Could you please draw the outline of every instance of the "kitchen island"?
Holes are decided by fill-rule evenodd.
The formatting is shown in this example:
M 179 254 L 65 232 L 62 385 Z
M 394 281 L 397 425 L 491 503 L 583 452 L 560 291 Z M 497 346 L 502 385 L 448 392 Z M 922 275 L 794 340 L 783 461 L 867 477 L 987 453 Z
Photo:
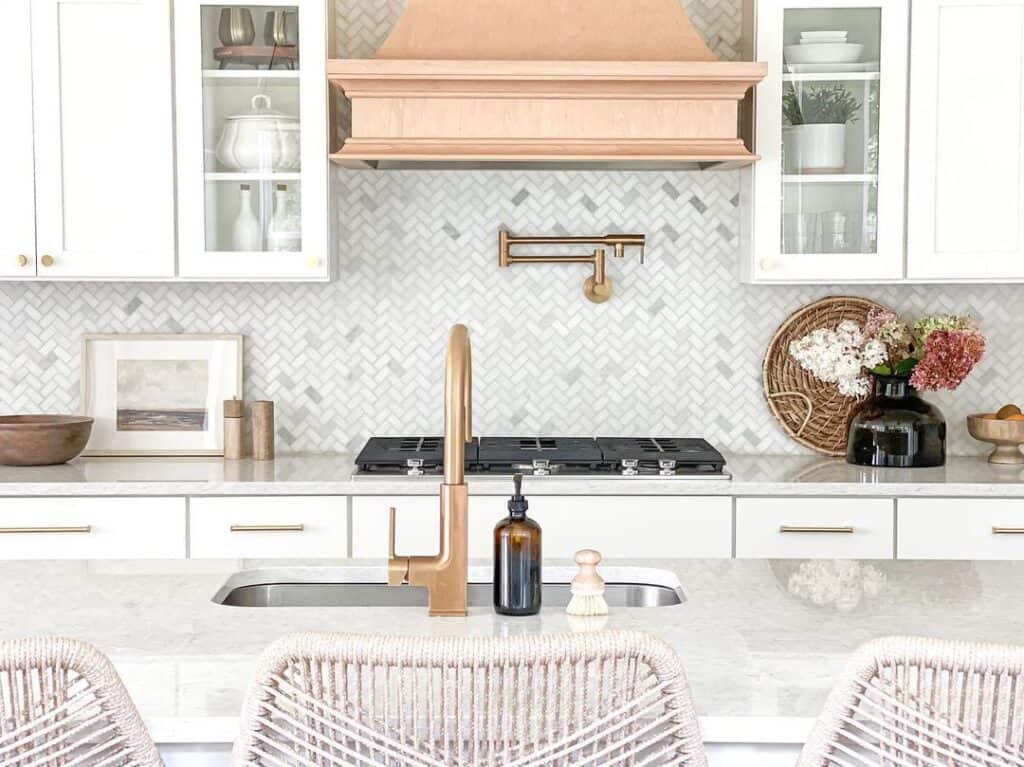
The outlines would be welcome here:
M 850 652 L 860 643 L 889 633 L 1012 643 L 1024 636 L 1024 616 L 1007 607 L 1020 602 L 1024 562 L 855 562 L 838 566 L 834 563 L 772 560 L 640 560 L 608 562 L 609 566 L 637 565 L 671 571 L 680 580 L 687 602 L 675 607 L 613 609 L 605 628 L 645 630 L 669 642 L 683 659 L 715 766 L 789 764 Z M 290 631 L 340 631 L 410 635 L 501 635 L 571 631 L 567 616 L 551 607 L 528 619 L 500 617 L 487 608 L 473 608 L 467 618 L 429 618 L 422 608 L 252 608 L 219 606 L 210 600 L 231 574 L 246 568 L 281 567 L 283 563 L 234 560 L 136 561 L 0 561 L 5 587 L 0 595 L 0 638 L 56 633 L 91 641 L 112 658 L 170 764 L 225 764 L 244 692 L 258 654 L 270 642 Z M 381 563 L 336 562 L 296 563 L 302 567 L 316 566 L 383 578 Z

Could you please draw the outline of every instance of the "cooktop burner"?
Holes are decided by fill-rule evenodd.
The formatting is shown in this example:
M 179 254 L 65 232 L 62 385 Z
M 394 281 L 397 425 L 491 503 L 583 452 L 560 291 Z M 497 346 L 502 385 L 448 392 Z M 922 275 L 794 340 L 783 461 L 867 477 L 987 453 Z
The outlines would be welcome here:
M 466 446 L 465 471 L 471 475 L 508 475 L 519 473 L 536 476 L 562 475 L 583 476 L 601 476 L 726 477 L 724 457 L 706 441 L 698 438 L 626 437 L 481 437 Z M 356 459 L 357 475 L 440 475 L 443 470 L 443 437 L 374 437 L 368 441 Z

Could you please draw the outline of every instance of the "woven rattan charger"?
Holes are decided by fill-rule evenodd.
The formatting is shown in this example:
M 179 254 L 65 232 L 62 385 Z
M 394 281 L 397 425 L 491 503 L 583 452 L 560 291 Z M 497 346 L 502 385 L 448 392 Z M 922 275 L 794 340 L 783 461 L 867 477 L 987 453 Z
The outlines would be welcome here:
M 778 329 L 769 344 L 764 359 L 762 373 L 763 392 L 769 407 L 787 434 L 800 444 L 833 457 L 845 455 L 848 423 L 850 419 L 863 400 L 841 395 L 835 384 L 822 382 L 800 366 L 789 354 L 790 343 L 819 328 L 835 329 L 843 320 L 852 320 L 863 327 L 870 309 L 888 310 L 885 306 L 857 297 L 831 296 L 807 305 L 791 315 Z

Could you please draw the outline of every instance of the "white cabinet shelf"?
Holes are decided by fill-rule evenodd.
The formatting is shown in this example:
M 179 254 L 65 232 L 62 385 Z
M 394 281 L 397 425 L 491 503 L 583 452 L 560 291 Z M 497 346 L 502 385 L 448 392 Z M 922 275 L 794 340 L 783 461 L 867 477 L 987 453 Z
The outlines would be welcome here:
M 817 82 L 871 82 L 880 80 L 880 72 L 821 72 L 793 73 L 782 74 L 782 81 L 786 83 Z
M 270 80 L 298 80 L 301 74 L 301 70 L 236 70 L 214 69 L 204 69 L 201 76 L 207 80 L 235 81 Z
M 271 171 L 263 172 L 230 172 L 215 171 L 204 173 L 204 178 L 209 181 L 264 181 L 285 182 L 292 181 L 297 182 L 302 180 L 302 174 L 298 172 L 275 172 Z
M 784 184 L 852 184 L 877 183 L 878 174 L 786 174 L 781 177 Z

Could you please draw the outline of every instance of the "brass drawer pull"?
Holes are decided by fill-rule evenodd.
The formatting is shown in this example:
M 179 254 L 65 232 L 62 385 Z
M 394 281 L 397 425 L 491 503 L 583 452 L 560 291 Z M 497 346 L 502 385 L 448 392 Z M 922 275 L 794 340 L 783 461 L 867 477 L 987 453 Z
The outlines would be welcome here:
M 1006 527 L 992 526 L 992 534 L 1003 535 L 1024 535 L 1024 528 L 1016 527 Z
M 230 526 L 230 532 L 300 532 L 304 531 L 304 524 L 266 524 L 265 525 L 259 524 L 250 525 L 240 524 L 234 524 Z
M 850 534 L 854 533 L 854 526 L 797 526 L 781 525 L 779 529 L 779 533 L 818 533 L 841 534 Z
M 0 534 L 16 534 L 27 533 L 32 534 L 55 533 L 91 533 L 91 525 L 85 525 L 83 526 L 60 526 L 38 527 L 0 527 Z

